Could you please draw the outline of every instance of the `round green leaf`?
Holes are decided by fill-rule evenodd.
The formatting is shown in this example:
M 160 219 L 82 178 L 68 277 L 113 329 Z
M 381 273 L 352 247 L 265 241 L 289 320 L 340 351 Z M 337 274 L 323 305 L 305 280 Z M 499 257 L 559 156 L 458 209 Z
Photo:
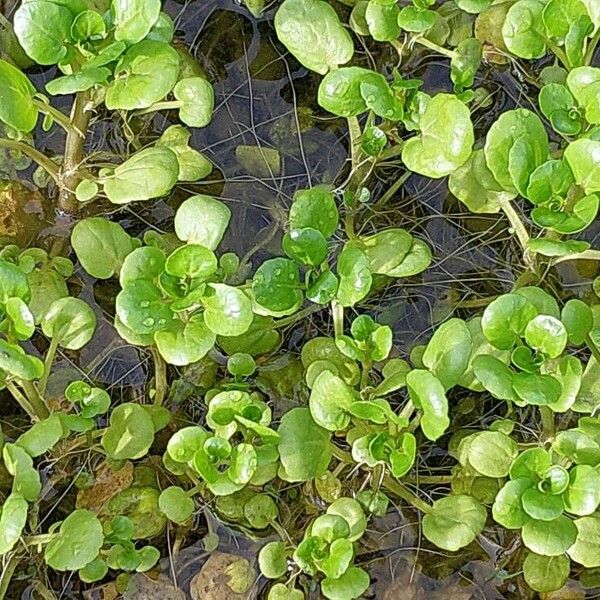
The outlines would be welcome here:
M 593 516 L 585 516 L 574 521 L 577 533 L 577 538 L 567 552 L 571 559 L 587 568 L 593 568 L 600 567 L 600 518 Z
M 434 441 L 443 435 L 450 423 L 448 416 L 448 403 L 443 385 L 433 374 L 425 370 L 415 369 L 406 375 L 406 382 L 410 397 L 416 407 L 423 411 L 420 423 L 420 427 L 427 438 Z
M 83 509 L 78 509 L 71 513 L 61 524 L 57 536 L 52 539 L 45 548 L 44 557 L 48 566 L 59 571 L 73 571 L 83 568 L 97 557 L 104 541 L 103 529 L 99 519 L 90 511 Z
M 285 544 L 280 541 L 268 542 L 259 552 L 258 559 L 259 565 L 262 575 L 270 579 L 277 579 L 285 574 L 287 570 L 287 554 Z
M 117 316 L 125 326 L 137 334 L 151 334 L 172 327 L 173 313 L 164 300 L 161 292 L 152 282 L 145 279 L 138 279 L 127 282 L 117 297 L 115 306 Z
M 159 17 L 161 5 L 160 0 L 112 0 L 112 9 L 114 16 L 115 34 L 115 39 L 126 43 L 129 45 L 138 43 L 145 38 Z
M 356 599 L 362 596 L 369 586 L 370 582 L 370 578 L 366 571 L 358 567 L 350 566 L 339 578 L 335 579 L 327 577 L 321 582 L 321 590 L 324 596 L 330 600 L 351 600 Z
M 71 238 L 71 243 L 79 261 L 87 273 L 99 279 L 108 279 L 119 271 L 127 255 L 131 253 L 136 246 L 134 239 L 130 237 L 120 225 L 99 217 L 94 217 L 81 220 L 74 226 Z
M 222 239 L 231 218 L 231 212 L 225 204 L 209 196 L 203 195 L 197 195 L 189 198 L 182 203 L 176 213 L 174 225 L 176 235 L 180 240 L 190 243 L 202 245 L 214 251 Z
M 479 473 L 487 477 L 500 478 L 507 476 L 512 463 L 518 453 L 518 447 L 515 441 L 504 433 L 493 431 L 483 431 L 473 436 L 469 443 L 467 451 L 468 460 L 471 466 Z
M 0 555 L 4 555 L 12 549 L 18 541 L 27 522 L 28 504 L 21 494 L 12 492 L 6 499 L 1 507 L 0 518 Z
M 523 509 L 531 518 L 543 521 L 552 521 L 561 515 L 564 509 L 564 504 L 562 498 L 556 495 L 545 494 L 535 487 L 531 487 L 524 492 L 521 498 Z
M 190 519 L 195 509 L 194 503 L 192 499 L 181 487 L 175 486 L 170 486 L 161 492 L 158 501 L 159 507 L 163 514 L 171 521 L 179 524 L 183 524 Z
M 552 592 L 561 589 L 566 582 L 569 576 L 571 567 L 569 558 L 563 555 L 550 557 L 540 555 L 533 553 L 528 553 L 523 563 L 523 572 L 525 580 L 530 587 L 537 592 L 544 593 Z
M 152 40 L 144 40 L 130 47 L 115 66 L 114 79 L 106 89 L 105 103 L 108 110 L 132 110 L 146 108 L 163 99 L 173 88 L 176 83 L 179 72 L 179 56 L 175 49 L 168 44 Z
M 205 127 L 211 120 L 214 108 L 214 93 L 212 85 L 205 79 L 201 77 L 191 77 L 180 80 L 173 89 L 173 93 L 176 99 L 181 103 L 179 109 L 179 118 L 187 125 L 191 127 Z
M 310 411 L 316 423 L 326 429 L 333 431 L 345 429 L 350 421 L 349 407 L 358 399 L 357 393 L 340 378 L 326 369 L 314 381 L 309 400 Z
M 556 358 L 564 351 L 567 341 L 567 332 L 561 321 L 551 316 L 545 315 L 538 315 L 528 323 L 524 333 L 527 344 L 535 350 L 541 352 L 549 358 Z
M 542 521 L 532 519 L 524 523 L 522 530 L 522 537 L 524 545 L 535 553 L 545 556 L 558 556 L 563 554 L 575 543 L 578 531 L 574 523 L 567 517 L 563 515 L 551 521 Z
M 278 448 L 282 467 L 279 477 L 285 481 L 296 482 L 306 481 L 321 476 L 327 469 L 331 460 L 331 451 L 329 447 L 330 433 L 315 423 L 308 408 L 293 408 L 284 415 L 278 429 L 280 440 Z
M 579 516 L 585 516 L 594 513 L 600 503 L 600 475 L 595 468 L 588 465 L 577 465 L 569 472 L 569 485 L 563 497 L 566 511 Z
M 42 327 L 44 334 L 56 341 L 60 347 L 72 350 L 77 350 L 83 347 L 91 339 L 96 327 L 96 315 L 87 303 L 77 298 L 68 297 L 59 299 L 52 303 L 43 320 Z
M 440 548 L 449 551 L 456 551 L 470 544 L 484 528 L 487 516 L 485 508 L 476 500 L 470 496 L 462 495 L 455 495 L 446 497 L 436 501 L 431 511 L 424 516 L 422 523 L 423 533 L 428 540 Z
M 333 193 L 325 187 L 320 186 L 312 188 L 297 191 L 294 196 L 292 206 L 290 207 L 289 220 L 290 229 L 301 229 L 309 228 L 317 230 L 326 238 L 331 237 L 337 228 L 339 216 Z
M 275 16 L 275 27 L 278 38 L 297 60 L 306 67 L 323 75 L 329 70 L 347 62 L 352 58 L 354 51 L 353 43 L 349 33 L 345 30 L 332 6 L 322 0 L 285 0 L 280 6 Z
M 134 459 L 140 458 L 147 453 L 154 440 L 154 424 L 151 416 L 141 405 L 133 403 L 125 403 L 115 407 L 110 416 L 110 424 L 103 434 L 101 442 L 104 449 L 110 457 L 117 460 Z
M 402 153 L 402 159 L 408 169 L 431 178 L 440 178 L 448 175 L 465 163 L 471 155 L 474 141 L 474 136 L 469 109 L 455 96 L 447 94 L 437 94 L 427 105 L 424 113 L 419 119 L 420 136 L 409 140 L 405 143 Z
M 372 282 L 369 260 L 363 251 L 354 245 L 346 244 L 338 257 L 337 270 L 339 281 L 337 296 L 342 306 L 347 307 L 353 306 L 358 302 L 366 297 L 371 288 Z
M 505 294 L 494 300 L 488 305 L 483 314 L 481 324 L 484 335 L 493 346 L 500 349 L 510 349 L 519 339 L 524 332 L 529 322 L 537 316 L 537 310 L 534 305 L 522 296 L 515 294 Z
M 507 48 L 516 56 L 527 59 L 534 59 L 541 58 L 546 52 L 546 40 L 542 17 L 545 4 L 538 0 L 518 0 L 508 11 L 502 30 L 502 35 Z
M 524 493 L 534 485 L 534 481 L 527 477 L 519 477 L 504 484 L 498 493 L 494 501 L 492 508 L 492 514 L 495 521 L 507 529 L 519 529 L 530 519 L 523 509 L 521 500 Z
M 204 317 L 206 326 L 217 335 L 226 336 L 236 336 L 245 333 L 249 328 L 253 320 L 252 304 L 248 297 L 239 289 L 223 284 L 215 283 L 208 286 L 212 291 L 211 295 L 203 297 L 203 304 L 205 308 Z
M 285 235 L 282 241 L 282 247 L 287 256 L 303 264 L 310 266 L 317 266 L 324 262 L 327 257 L 327 241 L 320 231 L 310 228 L 293 229 Z
M 197 362 L 209 353 L 216 341 L 216 334 L 205 325 L 203 315 L 193 315 L 186 324 L 176 320 L 168 330 L 158 331 L 154 334 L 154 340 L 161 355 L 167 363 L 178 366 L 183 366 Z
M 284 258 L 276 258 L 265 261 L 257 270 L 252 281 L 252 288 L 256 302 L 267 309 L 276 312 L 286 311 L 299 304 L 302 300 L 302 292 L 300 288 L 300 277 L 297 265 L 291 260 Z

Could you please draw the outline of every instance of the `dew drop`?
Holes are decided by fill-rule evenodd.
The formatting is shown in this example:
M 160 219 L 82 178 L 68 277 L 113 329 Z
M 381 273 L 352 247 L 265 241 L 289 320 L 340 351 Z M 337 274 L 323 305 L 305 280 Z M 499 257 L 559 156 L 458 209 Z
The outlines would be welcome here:
M 151 327 L 154 325 L 155 321 L 152 317 L 148 317 L 142 321 L 143 325 L 147 327 Z
M 140 302 L 140 306 L 141 308 L 145 308 L 149 307 L 150 303 L 148 300 L 144 300 Z

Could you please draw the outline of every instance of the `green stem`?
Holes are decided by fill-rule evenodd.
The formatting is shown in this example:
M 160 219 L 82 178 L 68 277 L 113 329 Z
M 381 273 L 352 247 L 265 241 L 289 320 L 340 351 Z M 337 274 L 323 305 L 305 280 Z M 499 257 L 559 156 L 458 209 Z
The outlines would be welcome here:
M 25 537 L 24 542 L 28 545 L 36 546 L 48 543 L 57 537 L 58 533 L 45 533 L 47 534 L 42 534 L 30 536 Z
M 292 325 L 301 320 L 315 313 L 323 310 L 325 306 L 319 305 L 312 305 L 294 314 L 284 318 L 279 319 L 274 322 L 274 327 L 277 328 L 288 327 L 286 326 Z
M 46 356 L 44 363 L 44 372 L 38 387 L 40 395 L 43 397 L 45 393 L 47 385 L 48 380 L 54 360 L 58 347 L 58 336 L 52 338 Z
M 443 485 L 450 484 L 454 478 L 450 475 L 445 476 L 423 476 L 405 477 L 404 480 L 406 483 L 410 483 L 422 485 Z
M 151 347 L 150 350 L 153 357 L 155 372 L 155 391 L 154 404 L 157 406 L 161 406 L 164 401 L 168 387 L 167 380 L 167 367 L 166 363 L 158 351 L 155 347 Z
M 600 365 L 600 351 L 594 342 L 589 334 L 586 334 L 585 339 L 586 344 L 590 350 L 593 356 L 596 360 L 599 365 Z
M 334 329 L 334 336 L 338 337 L 344 334 L 344 310 L 342 306 L 338 301 L 334 299 L 331 303 Z
M 449 58 L 452 59 L 455 57 L 455 53 L 423 37 L 420 36 L 413 38 L 415 42 L 431 50 Z
M 83 138 L 86 137 L 84 133 L 77 129 L 77 127 L 71 123 L 70 118 L 47 102 L 38 98 L 34 98 L 33 103 L 42 113 L 51 116 L 55 122 L 59 124 L 64 129 L 67 134 L 72 133 Z
M 0 148 L 4 147 L 10 150 L 16 150 L 27 156 L 33 160 L 40 166 L 58 183 L 59 179 L 59 166 L 48 157 L 31 146 L 23 142 L 15 140 L 11 140 L 4 138 L 0 138 Z
M 177 109 L 181 107 L 182 103 L 176 100 L 177 101 L 168 101 L 158 102 L 144 109 L 140 109 L 133 112 L 133 116 L 140 116 L 146 114 L 163 110 Z
M 394 195 L 402 186 L 408 179 L 412 174 L 412 172 L 408 171 L 404 174 L 392 184 L 373 206 L 373 209 L 376 210 L 382 208 Z
M 79 169 L 84 157 L 84 143 L 92 113 L 87 108 L 87 104 L 90 97 L 89 92 L 77 92 L 71 111 L 70 120 L 72 127 L 67 133 L 62 172 L 61 190 L 58 202 L 60 209 L 68 213 L 76 213 L 78 208 L 78 202 L 75 196 L 75 190 L 82 179 L 82 175 Z
M 591 249 L 580 253 L 575 253 L 557 257 L 552 261 L 552 264 L 555 265 L 565 262 L 575 260 L 587 260 L 600 261 L 600 251 Z
M 9 585 L 13 575 L 22 557 L 18 553 L 14 552 L 11 556 L 6 565 L 0 574 L 0 600 L 4 599 L 9 589 Z
M 34 410 L 41 420 L 50 416 L 50 412 L 43 398 L 32 381 L 20 381 L 20 384 Z
M 391 492 L 407 502 L 425 514 L 431 512 L 432 508 L 431 506 L 419 498 L 398 482 L 388 475 L 383 477 L 383 487 L 387 488 Z
M 46 406 L 43 402 L 41 404 L 26 396 L 21 392 L 14 382 L 10 381 L 6 384 L 6 389 L 10 392 L 13 398 L 18 402 L 20 407 L 28 414 L 30 419 L 34 421 L 40 421 L 51 415 L 50 414 Z
M 590 65 L 594 57 L 597 45 L 600 41 L 600 27 L 596 33 L 595 33 L 593 38 L 589 42 L 584 60 L 584 65 Z
M 354 461 L 351 454 L 337 447 L 334 443 L 330 442 L 329 446 L 332 453 L 337 459 L 343 463 L 354 464 Z
M 501 200 L 499 205 L 507 218 L 523 249 L 526 250 L 530 241 L 530 237 L 523 223 L 518 214 L 513 207 L 510 201 Z
M 548 439 L 554 436 L 555 430 L 555 425 L 554 414 L 552 410 L 547 406 L 539 406 L 542 425 L 542 434 L 545 439 Z
M 411 400 L 408 400 L 406 404 L 398 416 L 401 422 L 405 420 L 408 422 L 415 409 L 414 405 Z

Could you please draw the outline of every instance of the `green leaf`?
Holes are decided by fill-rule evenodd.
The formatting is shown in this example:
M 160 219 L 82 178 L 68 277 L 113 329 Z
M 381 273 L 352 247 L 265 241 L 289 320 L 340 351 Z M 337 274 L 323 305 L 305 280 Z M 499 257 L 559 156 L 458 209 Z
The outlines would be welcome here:
M 528 323 L 524 333 L 525 339 L 528 345 L 533 349 L 544 354 L 550 358 L 555 358 L 561 355 L 566 346 L 567 340 L 567 332 L 561 321 L 554 317 L 546 315 L 538 315 Z
M 514 193 L 505 191 L 497 181 L 486 163 L 483 149 L 476 149 L 467 162 L 451 173 L 448 184 L 451 193 L 463 203 L 471 212 L 491 214 L 499 212 L 501 203 L 510 201 L 515 197 Z
M 564 157 L 573 171 L 574 178 L 576 183 L 583 188 L 586 194 L 590 194 L 600 191 L 600 141 L 589 139 L 579 139 L 569 144 L 565 150 Z
M 38 110 L 33 101 L 34 96 L 36 92 L 35 88 L 28 78 L 18 69 L 4 60 L 0 59 L 0 86 L 2 90 L 2 101 L 0 105 L 0 121 L 20 132 L 28 133 L 35 128 L 38 116 Z
M 202 315 L 193 315 L 186 324 L 176 320 L 171 328 L 155 332 L 154 339 L 158 350 L 167 363 L 178 366 L 183 366 L 200 361 L 213 347 L 216 341 L 216 334 L 206 326 Z
M 75 225 L 71 237 L 71 243 L 79 261 L 86 272 L 98 279 L 108 279 L 120 270 L 126 256 L 132 252 L 136 246 L 134 239 L 130 237 L 120 225 L 99 217 L 94 217 L 81 220 Z
M 569 485 L 564 495 L 565 510 L 570 513 L 580 516 L 584 516 L 592 514 L 596 509 L 600 503 L 600 476 L 594 467 L 586 465 L 578 465 L 571 469 L 569 473 Z
M 284 481 L 297 482 L 306 481 L 321 476 L 327 469 L 331 460 L 330 439 L 330 433 L 315 423 L 308 408 L 295 408 L 283 415 L 278 431 L 280 440 L 278 447 L 282 468 L 279 475 Z
M 287 561 L 287 554 L 285 544 L 280 541 L 274 541 L 268 543 L 262 547 L 259 553 L 258 558 L 259 565 L 262 575 L 270 579 L 277 579 L 285 574 L 288 568 Z
M 129 283 L 138 279 L 145 279 L 156 283 L 164 270 L 166 260 L 163 251 L 158 248 L 150 246 L 145 246 L 137 248 L 127 255 L 123 261 L 119 275 L 119 281 L 122 287 Z
M 46 84 L 46 91 L 51 95 L 66 95 L 84 91 L 92 88 L 97 85 L 105 85 L 111 74 L 110 70 L 104 67 L 97 67 L 83 69 L 73 74 L 57 78 L 51 81 Z
M 57 442 L 63 437 L 63 428 L 59 416 L 55 414 L 47 418 L 33 424 L 27 431 L 17 438 L 15 444 L 23 449 L 32 457 L 37 457 L 44 454 L 54 447 Z
M 514 374 L 512 383 L 514 391 L 520 400 L 529 404 L 540 406 L 544 406 L 553 404 L 559 401 L 562 391 L 561 383 L 555 378 L 549 375 L 540 375 L 536 373 L 531 373 L 521 372 Z
M 366 591 L 370 584 L 370 578 L 366 571 L 358 567 L 350 566 L 341 577 L 334 579 L 327 577 L 321 582 L 321 590 L 324 596 L 330 600 L 351 600 L 359 598 Z
M 529 180 L 533 172 L 548 159 L 548 137 L 542 121 L 536 114 L 526 109 L 515 109 L 504 113 L 497 119 L 488 132 L 484 149 L 487 165 L 500 185 L 506 190 L 512 192 L 518 191 L 522 195 L 526 195 Z M 516 6 L 522 2 L 530 0 L 519 0 Z
M 468 38 L 460 43 L 454 51 L 454 55 L 451 61 L 451 79 L 454 84 L 456 90 L 461 90 L 472 86 L 476 75 L 482 61 L 483 48 L 482 44 L 478 39 L 472 38 Z
M 584 109 L 586 121 L 591 124 L 596 124 L 600 123 L 600 99 L 597 97 L 600 92 L 600 69 L 593 67 L 579 67 L 571 70 L 567 77 L 567 84 L 578 103 Z
M 498 493 L 494 501 L 492 508 L 492 514 L 495 521 L 507 529 L 520 529 L 530 519 L 523 509 L 521 500 L 524 493 L 534 485 L 534 480 L 528 477 L 518 477 L 505 483 Z
M 523 296 L 511 293 L 502 295 L 490 303 L 486 308 L 483 314 L 481 323 L 483 332 L 488 341 L 498 349 L 511 349 L 524 333 L 529 322 L 537 316 L 537 308 Z
M 434 441 L 444 434 L 450 423 L 448 416 L 448 403 L 442 383 L 430 371 L 415 369 L 406 375 L 406 381 L 410 397 L 416 407 L 423 411 L 420 423 L 420 427 L 427 438 Z
M 231 212 L 227 206 L 214 198 L 204 195 L 197 195 L 189 198 L 182 203 L 176 213 L 174 225 L 176 234 L 179 239 L 189 243 L 200 244 L 214 251 L 220 243 L 227 228 L 231 217 Z
M 600 566 L 600 518 L 593 516 L 588 516 L 574 520 L 577 533 L 577 537 L 572 546 L 568 548 L 567 552 L 571 559 L 587 568 L 595 568 Z
M 44 557 L 48 566 L 59 571 L 73 571 L 83 568 L 97 557 L 104 541 L 104 536 L 102 526 L 98 518 L 91 512 L 85 509 L 78 509 L 71 513 L 61 524 L 57 536 L 52 539 L 45 548 Z
M 42 329 L 45 335 L 53 339 L 59 346 L 71 350 L 78 350 L 90 341 L 96 328 L 96 315 L 86 302 L 77 298 L 67 297 L 54 301 L 46 313 L 42 325 Z
M 173 312 L 163 299 L 161 291 L 152 282 L 145 279 L 138 279 L 127 282 L 117 296 L 115 303 L 116 314 L 121 323 L 136 334 L 145 335 L 154 333 L 172 327 Z
M 106 89 L 105 104 L 109 110 L 131 110 L 147 108 L 163 99 L 173 88 L 177 81 L 180 65 L 179 55 L 169 44 L 151 40 L 144 40 L 130 47 L 121 58 L 115 68 L 113 80 Z
M 184 279 L 186 278 L 203 281 L 209 278 L 217 271 L 218 265 L 217 259 L 213 252 L 204 246 L 196 244 L 187 244 L 176 249 L 167 259 L 165 265 L 165 271 L 170 275 Z
M 362 243 L 361 248 L 369 262 L 370 272 L 384 275 L 388 275 L 398 268 L 411 250 L 414 240 L 413 236 L 403 229 L 386 229 L 370 236 L 360 237 Z
M 544 370 L 551 374 L 560 383 L 562 390 L 560 396 L 556 402 L 550 404 L 549 407 L 555 412 L 565 412 L 571 408 L 575 403 L 581 387 L 583 367 L 580 360 L 573 356 L 566 356 L 562 357 L 556 361 L 547 363 L 544 367 Z
M 41 492 L 41 482 L 40 477 L 37 471 L 33 466 L 33 461 L 29 454 L 21 447 L 10 443 L 6 443 L 3 449 L 3 459 L 8 472 L 13 476 L 13 492 L 21 494 L 27 502 L 33 502 L 37 499 Z
M 250 300 L 241 290 L 225 284 L 212 283 L 207 286 L 212 291 L 211 295 L 205 296 L 203 302 L 205 308 L 204 319 L 207 327 L 217 335 L 226 336 L 237 336 L 246 332 L 251 326 L 253 319 L 252 305 Z
M 327 187 L 318 186 L 313 188 L 297 191 L 294 195 L 293 202 L 289 212 L 289 224 L 291 230 L 301 230 L 305 228 L 311 228 L 317 230 L 326 238 L 330 238 L 337 229 L 339 219 L 339 215 L 333 194 Z
M 5 260 L 0 260 L 0 304 L 6 305 L 10 298 L 20 298 L 27 302 L 31 296 L 30 287 L 25 273 L 15 265 Z
M 341 430 L 346 428 L 350 422 L 349 408 L 358 398 L 357 393 L 340 378 L 326 370 L 319 374 L 313 384 L 309 401 L 311 414 L 317 424 L 331 431 Z
M 32 337 L 35 330 L 34 318 L 27 304 L 20 298 L 9 298 L 6 302 L 4 308 L 6 315 L 10 321 L 10 326 L 16 337 L 20 340 L 26 340 Z
M 364 252 L 354 245 L 347 243 L 344 247 L 338 258 L 337 267 L 337 271 L 339 278 L 339 285 L 337 295 L 339 301 L 342 306 L 347 307 L 353 306 L 358 302 L 366 297 L 371 288 L 372 280 L 370 269 L 369 261 Z
M 405 143 L 402 153 L 402 159 L 408 169 L 431 178 L 440 178 L 448 175 L 465 163 L 471 155 L 474 141 L 474 136 L 469 109 L 459 100 L 454 96 L 447 94 L 437 94 L 427 105 L 419 120 L 420 136 L 409 140 Z
M 115 39 L 126 43 L 129 45 L 138 43 L 147 36 L 153 26 L 159 18 L 161 4 L 160 0 L 112 0 L 112 7 L 115 29 Z
M 78 574 L 80 579 L 85 583 L 91 583 L 102 580 L 108 572 L 109 567 L 104 560 L 100 558 L 96 558 L 79 570 Z
M 0 555 L 3 555 L 10 551 L 18 542 L 27 522 L 28 504 L 21 494 L 12 492 L 6 499 L 1 507 L 0 518 Z
M 568 335 L 569 343 L 577 345 L 581 345 L 585 342 L 585 337 L 593 328 L 593 315 L 592 311 L 588 305 L 582 301 L 577 299 L 571 299 L 564 305 L 561 315 L 561 320 L 565 327 Z
M 271 496 L 264 494 L 255 494 L 244 506 L 244 515 L 252 527 L 256 529 L 264 529 L 277 520 L 279 515 L 277 505 Z
M 508 11 L 502 30 L 502 35 L 507 48 L 516 56 L 527 59 L 538 59 L 546 54 L 546 43 L 545 32 L 542 19 L 542 14 L 545 4 L 539 0 L 518 0 Z
M 103 434 L 101 443 L 108 456 L 116 460 L 135 459 L 140 458 L 147 453 L 154 440 L 154 426 L 151 416 L 141 405 L 127 402 L 118 406 L 110 414 L 110 424 Z
M 43 65 L 57 64 L 67 55 L 67 45 L 71 40 L 70 30 L 74 15 L 67 7 L 58 2 L 53 2 L 49 0 L 33 0 L 21 4 L 14 14 L 13 27 L 20 44 L 27 54 L 31 58 L 37 63 Z
M 368 2 L 366 6 L 365 17 L 369 32 L 373 39 L 380 42 L 397 40 L 400 34 L 401 30 L 398 24 L 399 9 L 395 3 L 391 4 L 375 2 Z
M 181 487 L 175 486 L 170 486 L 161 492 L 158 501 L 159 507 L 162 513 L 171 521 L 175 523 L 182 524 L 188 521 L 191 517 L 195 509 L 194 501 Z
M 455 495 L 439 499 L 433 505 L 432 510 L 423 517 L 422 526 L 424 536 L 431 542 L 441 549 L 449 551 L 456 551 L 470 544 L 484 528 L 487 516 L 485 508 L 476 500 L 470 496 L 462 495 Z
M 539 521 L 553 521 L 563 513 L 564 509 L 564 504 L 561 496 L 547 494 L 541 491 L 536 487 L 531 487 L 524 492 L 521 498 L 523 509 L 528 516 Z
M 214 93 L 212 85 L 202 77 L 190 77 L 179 80 L 173 89 L 173 94 L 180 103 L 179 110 L 179 118 L 187 125 L 191 127 L 204 127 L 211 121 L 214 109 Z
M 205 177 L 210 174 L 213 168 L 212 163 L 196 150 L 189 146 L 189 141 L 191 134 L 187 129 L 180 125 L 173 125 L 166 129 L 156 143 L 157 146 L 164 146 L 171 150 L 176 155 L 179 167 L 178 181 L 196 181 Z
M 106 25 L 100 13 L 93 10 L 86 10 L 76 15 L 71 26 L 71 35 L 74 40 L 78 42 L 91 41 L 96 41 L 106 37 Z
M 282 583 L 278 583 L 271 587 L 266 600 L 304 600 L 305 597 L 303 592 L 297 589 L 292 589 L 288 587 Z M 251 0 L 246 0 L 244 1 L 248 2 Z
M 524 545 L 535 553 L 545 556 L 559 556 L 563 554 L 575 543 L 577 535 L 577 529 L 574 523 L 567 517 L 563 515 L 551 521 L 542 521 L 531 519 L 524 523 L 521 534 Z
M 462 10 L 469 13 L 477 14 L 482 12 L 489 8 L 492 4 L 492 0 L 455 0 L 456 5 Z
M 401 9 L 398 19 L 398 23 L 403 30 L 416 33 L 421 33 L 430 29 L 435 25 L 438 18 L 437 13 L 431 10 L 425 10 L 417 8 L 414 6 L 407 6 Z
M 535 591 L 542 593 L 552 592 L 561 589 L 568 579 L 571 568 L 569 557 L 563 555 L 550 557 L 543 556 L 535 553 L 528 553 L 523 563 L 523 572 L 526 583 Z
M 436 331 L 428 343 L 422 358 L 423 363 L 440 381 L 446 390 L 454 386 L 466 370 L 471 352 L 471 335 L 464 320 L 453 318 L 442 324 Z
M 326 260 L 328 252 L 327 241 L 320 231 L 310 228 L 294 229 L 284 235 L 282 242 L 282 248 L 288 257 L 302 264 L 315 267 L 320 265 Z
M 274 20 L 276 32 L 279 39 L 295 58 L 306 67 L 323 75 L 329 70 L 347 62 L 352 58 L 354 51 L 353 43 L 349 34 L 342 25 L 334 9 L 327 3 L 322 0 L 285 0 L 278 9 Z
M 163 146 L 155 146 L 140 151 L 115 168 L 113 172 L 102 180 L 104 191 L 111 202 L 115 204 L 123 204 L 135 201 L 146 200 L 159 197 L 167 194 L 177 182 L 179 170 L 179 165 L 176 153 Z
M 26 354 L 22 348 L 15 344 L 11 344 L 0 338 L 0 370 L 4 371 L 19 379 L 30 381 L 41 378 L 44 372 L 44 366 L 42 361 L 36 357 Z
M 257 270 L 252 281 L 252 290 L 256 302 L 268 310 L 275 312 L 287 311 L 302 302 L 303 296 L 300 286 L 300 276 L 298 266 L 291 260 L 284 258 L 275 258 L 263 262 Z
M 492 431 L 484 431 L 474 435 L 469 441 L 467 448 L 467 453 L 469 464 L 480 474 L 488 477 L 499 478 L 507 476 L 511 465 L 518 453 L 518 447 L 515 441 L 504 433 Z

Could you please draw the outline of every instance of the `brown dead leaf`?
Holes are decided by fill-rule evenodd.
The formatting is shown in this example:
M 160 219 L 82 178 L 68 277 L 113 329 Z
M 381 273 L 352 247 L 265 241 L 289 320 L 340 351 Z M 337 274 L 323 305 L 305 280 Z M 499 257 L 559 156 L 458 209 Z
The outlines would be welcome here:
M 248 560 L 240 556 L 218 552 L 214 552 L 203 565 L 200 571 L 192 580 L 190 586 L 190 593 L 192 600 L 249 600 L 257 595 L 249 593 L 256 579 L 256 572 Z
M 79 491 L 76 504 L 77 508 L 84 508 L 96 513 L 99 513 L 114 496 L 131 486 L 134 475 L 134 470 L 132 462 L 127 462 L 122 468 L 116 471 L 111 470 L 105 462 L 97 472 L 95 483 L 90 487 Z

